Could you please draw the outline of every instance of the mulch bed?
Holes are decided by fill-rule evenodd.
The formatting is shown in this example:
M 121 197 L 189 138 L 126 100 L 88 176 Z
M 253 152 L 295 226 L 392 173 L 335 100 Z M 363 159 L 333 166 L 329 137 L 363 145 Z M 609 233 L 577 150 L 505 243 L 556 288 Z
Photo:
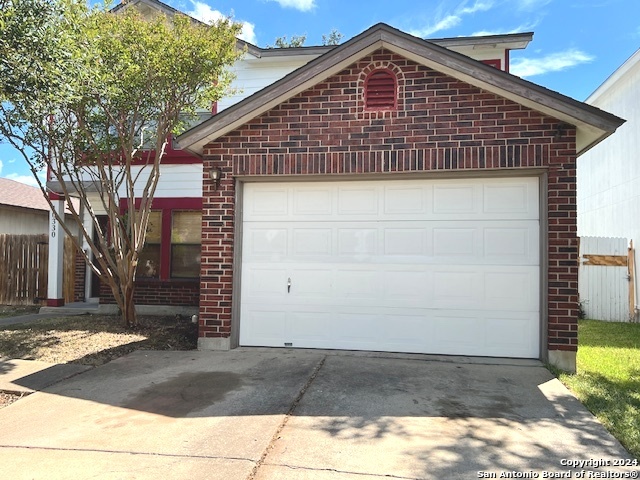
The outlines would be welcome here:
M 42 320 L 35 323 L 4 327 L 0 332 L 0 357 L 16 359 L 36 360 L 51 363 L 69 363 L 98 366 L 137 350 L 191 350 L 197 348 L 197 325 L 191 322 L 191 318 L 186 316 L 138 316 L 138 327 L 131 329 L 127 328 L 120 317 L 103 315 L 83 315 Z M 0 392 L 0 409 L 18 400 L 22 396 Z

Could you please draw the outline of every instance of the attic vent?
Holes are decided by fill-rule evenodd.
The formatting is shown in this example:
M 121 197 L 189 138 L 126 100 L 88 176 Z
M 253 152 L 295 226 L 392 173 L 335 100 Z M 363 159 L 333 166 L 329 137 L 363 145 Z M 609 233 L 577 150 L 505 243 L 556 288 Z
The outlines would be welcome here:
M 395 109 L 397 106 L 396 81 L 396 77 L 391 71 L 384 69 L 375 70 L 369 74 L 365 81 L 364 89 L 365 101 L 365 108 L 377 110 L 386 109 Z

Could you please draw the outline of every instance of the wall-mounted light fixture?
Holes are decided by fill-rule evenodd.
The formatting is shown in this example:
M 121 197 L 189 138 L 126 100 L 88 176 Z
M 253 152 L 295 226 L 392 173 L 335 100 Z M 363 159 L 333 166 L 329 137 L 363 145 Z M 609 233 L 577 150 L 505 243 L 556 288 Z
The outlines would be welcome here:
M 222 171 L 220 168 L 214 167 L 209 172 L 209 178 L 215 182 L 216 186 L 216 188 L 218 187 L 222 176 Z
M 554 137 L 555 140 L 559 140 L 564 136 L 566 132 L 571 126 L 563 123 L 559 123 L 556 127 Z

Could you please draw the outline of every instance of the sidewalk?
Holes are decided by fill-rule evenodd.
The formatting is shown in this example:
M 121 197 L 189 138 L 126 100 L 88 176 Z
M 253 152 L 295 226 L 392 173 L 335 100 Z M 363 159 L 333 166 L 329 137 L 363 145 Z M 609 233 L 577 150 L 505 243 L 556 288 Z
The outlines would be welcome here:
M 33 323 L 41 320 L 65 316 L 71 316 L 80 315 L 88 313 L 98 313 L 99 304 L 90 302 L 74 302 L 61 307 L 44 307 L 40 308 L 39 313 L 20 315 L 9 317 L 0 317 L 0 329 L 6 326 L 11 325 Z
M 71 364 L 53 364 L 32 360 L 10 359 L 0 357 L 0 391 L 6 393 L 27 394 L 42 390 L 47 387 L 76 375 L 92 368 L 91 366 Z M 97 304 L 70 304 L 53 312 L 50 308 L 48 313 L 36 313 L 0 318 L 0 330 L 8 326 L 33 323 L 50 318 L 63 317 L 81 315 L 97 309 Z
M 0 391 L 6 393 L 27 394 L 42 390 L 52 385 L 86 371 L 94 367 L 86 365 L 68 364 L 52 364 L 44 362 L 30 360 L 8 359 L 4 359 L 0 358 Z

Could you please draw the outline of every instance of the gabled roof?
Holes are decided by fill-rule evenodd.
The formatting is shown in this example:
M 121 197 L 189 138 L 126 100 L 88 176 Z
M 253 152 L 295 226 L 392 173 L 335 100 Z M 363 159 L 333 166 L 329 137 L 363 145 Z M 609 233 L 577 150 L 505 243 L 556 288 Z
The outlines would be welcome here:
M 50 209 L 48 202 L 44 197 L 40 188 L 35 187 L 5 178 L 0 178 L 0 205 L 25 208 L 35 210 L 40 210 L 49 211 Z
M 431 42 L 417 38 L 380 22 L 359 35 L 327 52 L 274 83 L 217 114 L 201 124 L 180 135 L 177 139 L 181 147 L 200 156 L 206 144 L 231 131 L 301 92 L 334 75 L 359 59 L 379 49 L 384 48 L 421 64 L 570 124 L 577 128 L 577 153 L 581 154 L 614 132 L 624 121 L 616 116 L 482 63 Z

